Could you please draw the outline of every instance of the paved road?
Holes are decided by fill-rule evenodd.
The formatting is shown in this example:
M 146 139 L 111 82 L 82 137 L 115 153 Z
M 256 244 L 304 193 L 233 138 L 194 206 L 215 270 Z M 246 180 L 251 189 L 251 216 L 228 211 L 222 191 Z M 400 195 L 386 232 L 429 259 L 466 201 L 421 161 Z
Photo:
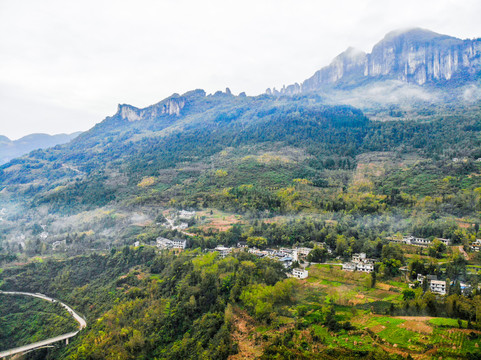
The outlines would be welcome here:
M 0 358 L 2 358 L 16 354 L 21 353 L 32 350 L 52 344 L 61 341 L 69 339 L 77 335 L 79 331 L 76 331 L 45 340 L 20 347 L 0 352 Z M 79 330 L 85 328 L 87 324 L 85 320 L 77 313 L 71 308 L 67 305 L 59 301 L 39 293 L 11 292 L 0 291 L 1 294 L 14 295 L 21 295 L 34 297 L 42 299 L 48 301 L 53 302 L 57 302 L 67 310 L 74 318 L 79 324 Z

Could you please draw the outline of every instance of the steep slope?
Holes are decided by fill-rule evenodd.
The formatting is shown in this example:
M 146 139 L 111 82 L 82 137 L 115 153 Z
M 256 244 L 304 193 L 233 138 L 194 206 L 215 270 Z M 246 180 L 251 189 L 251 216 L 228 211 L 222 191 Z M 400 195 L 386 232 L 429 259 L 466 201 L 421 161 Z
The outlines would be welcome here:
M 310 78 L 306 80 L 301 84 L 296 84 L 285 87 L 280 92 L 268 89 L 267 93 L 280 94 L 286 94 L 303 93 L 322 90 L 330 87 L 343 88 L 364 85 L 367 81 L 396 80 L 417 85 L 427 85 L 458 86 L 479 80 L 481 68 L 481 39 L 464 40 L 422 29 L 417 28 L 402 31 L 394 31 L 388 34 L 378 43 L 373 48 L 370 54 L 350 48 L 335 58 L 330 65 L 318 71 Z
M 38 203 L 54 204 L 59 210 L 66 204 L 99 206 L 119 198 L 125 198 L 138 191 L 137 184 L 146 176 L 156 176 L 170 169 L 193 167 L 203 169 L 215 167 L 212 157 L 229 148 L 237 149 L 263 147 L 267 149 L 290 147 L 303 149 L 310 156 L 332 156 L 337 159 L 348 156 L 352 159 L 361 143 L 369 121 L 359 110 L 348 106 L 326 106 L 315 97 L 303 97 L 282 99 L 264 96 L 255 97 L 237 96 L 221 92 L 207 96 L 201 89 L 181 95 L 176 95 L 144 109 L 139 109 L 129 105 L 120 105 L 116 114 L 106 119 L 68 144 L 34 152 L 23 158 L 16 159 L 0 167 L 0 181 L 3 186 L 0 201 L 11 197 L 23 200 L 34 197 Z M 199 177 L 199 170 L 169 176 L 165 186 L 171 187 L 187 178 Z

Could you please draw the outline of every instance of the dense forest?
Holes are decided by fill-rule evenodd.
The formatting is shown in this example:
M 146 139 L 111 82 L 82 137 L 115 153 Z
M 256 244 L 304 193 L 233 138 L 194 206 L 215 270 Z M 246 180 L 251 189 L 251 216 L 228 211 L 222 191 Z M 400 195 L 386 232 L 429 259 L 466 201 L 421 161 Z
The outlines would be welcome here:
M 239 185 L 253 185 L 251 197 L 260 198 L 261 202 L 252 204 L 253 209 L 283 212 L 291 210 L 283 207 L 272 188 L 287 187 L 294 179 L 304 179 L 316 189 L 346 188 L 362 154 L 385 152 L 393 162 L 415 155 L 418 160 L 410 171 L 426 177 L 432 174 L 441 179 L 450 176 L 457 178 L 476 172 L 478 165 L 474 161 L 481 156 L 481 148 L 477 134 L 481 130 L 479 122 L 480 107 L 473 106 L 462 109 L 435 109 L 429 121 L 403 120 L 384 122 L 370 121 L 361 111 L 349 106 L 323 105 L 322 99 L 313 95 L 279 98 L 264 96 L 254 97 L 236 97 L 222 93 L 208 96 L 200 90 L 185 94 L 181 97 L 187 104 L 180 115 L 163 115 L 152 119 L 130 122 L 122 118 L 120 112 L 101 123 L 69 144 L 34 152 L 24 158 L 16 159 L 0 168 L 0 182 L 13 199 L 21 195 L 23 199 L 30 199 L 30 206 L 41 206 L 47 204 L 53 212 L 76 212 L 105 205 L 112 202 L 123 202 L 135 195 L 145 196 L 137 185 L 146 177 L 156 177 L 160 200 L 168 200 L 165 190 L 177 192 L 185 190 L 189 195 L 186 205 L 197 206 L 212 204 L 212 200 L 203 195 L 212 193 L 212 185 L 235 186 L 233 196 L 240 204 L 245 196 Z M 433 187 L 426 190 L 416 183 L 414 187 L 392 168 L 387 175 L 387 183 L 375 184 L 374 192 L 383 195 L 395 191 L 419 195 L 432 194 Z M 294 159 L 281 155 L 288 150 L 298 152 Z M 251 155 L 266 153 L 266 159 L 257 159 Z M 452 158 L 466 159 L 459 164 L 452 164 Z M 200 191 L 203 203 L 193 202 Z M 227 150 L 228 155 L 227 168 L 222 168 Z M 454 183 L 449 190 L 458 190 L 461 184 Z M 216 206 L 223 206 L 217 199 L 213 199 Z M 324 204 L 314 204 L 316 208 L 323 209 Z M 236 211 L 243 209 L 229 204 Z M 200 181 L 190 184 L 200 176 Z M 212 175 L 217 184 L 212 184 Z M 225 178 L 220 175 L 227 171 Z

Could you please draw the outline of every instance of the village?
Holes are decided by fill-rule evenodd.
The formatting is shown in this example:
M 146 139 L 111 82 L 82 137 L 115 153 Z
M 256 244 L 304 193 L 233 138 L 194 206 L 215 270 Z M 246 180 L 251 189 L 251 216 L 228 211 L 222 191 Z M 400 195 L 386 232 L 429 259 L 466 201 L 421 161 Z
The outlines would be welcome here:
M 303 247 L 297 247 L 290 249 L 286 248 L 282 248 L 278 250 L 272 249 L 267 249 L 263 250 L 255 248 L 249 248 L 246 242 L 238 242 L 237 247 L 227 247 L 219 245 L 213 249 L 207 249 L 206 252 L 216 252 L 223 258 L 236 251 L 245 251 L 260 258 L 265 257 L 279 261 L 286 269 L 290 268 L 295 264 L 303 263 L 304 265 L 307 255 L 314 249 Z M 185 250 L 187 246 L 187 241 L 178 239 L 172 240 L 161 237 L 156 239 L 156 246 L 160 249 Z M 294 268 L 290 275 L 300 279 L 304 279 L 308 277 L 308 271 L 302 268 Z
M 285 268 L 290 270 L 288 276 L 303 279 L 307 278 L 309 274 L 307 267 L 313 263 L 307 260 L 309 253 L 314 249 L 310 247 L 293 246 L 292 248 L 282 247 L 278 249 L 271 248 L 261 249 L 254 246 L 249 246 L 246 241 L 239 241 L 235 247 L 228 247 L 220 244 L 213 249 L 204 249 L 208 252 L 216 252 L 223 258 L 234 252 L 245 251 L 260 258 L 269 258 L 280 262 Z M 329 264 L 341 267 L 342 271 L 370 273 L 374 272 L 376 264 L 380 259 L 368 258 L 366 253 L 353 253 L 349 262 L 343 262 L 339 256 L 331 262 Z M 418 274 L 417 279 L 409 284 L 410 288 L 422 287 L 426 290 L 430 290 L 433 294 L 445 295 L 449 286 L 454 286 L 453 282 L 447 284 L 445 280 L 438 279 L 438 275 L 428 274 L 426 275 Z M 385 239 L 392 243 L 415 246 L 426 248 L 432 245 L 437 241 L 447 247 L 452 245 L 451 239 L 439 238 L 429 239 L 409 235 L 401 238 L 389 237 Z M 187 221 L 195 216 L 195 212 L 182 210 L 175 215 L 176 219 L 172 218 L 165 218 L 163 225 L 171 229 L 176 229 L 183 233 L 188 226 Z M 156 246 L 160 249 L 172 249 L 183 250 L 188 247 L 187 241 L 178 239 L 174 240 L 159 237 L 156 241 Z M 480 251 L 481 247 L 481 239 L 478 239 L 470 244 L 470 251 Z M 324 243 L 317 242 L 313 245 L 318 248 L 325 249 L 329 255 L 333 255 L 333 250 Z M 469 285 L 464 283 L 460 283 L 461 291 L 465 294 L 471 290 Z M 408 267 L 404 266 L 400 270 L 406 272 Z

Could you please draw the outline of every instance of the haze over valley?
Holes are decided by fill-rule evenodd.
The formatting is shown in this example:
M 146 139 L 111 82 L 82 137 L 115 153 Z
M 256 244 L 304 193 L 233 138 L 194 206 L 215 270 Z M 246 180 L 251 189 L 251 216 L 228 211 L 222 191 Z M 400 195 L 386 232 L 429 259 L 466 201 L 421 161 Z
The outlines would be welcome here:
M 86 131 L 64 135 L 33 134 L 13 141 L 2 135 L 0 141 L 0 357 L 34 359 L 476 359 L 481 355 L 481 38 L 463 39 L 416 26 L 388 32 L 368 52 L 350 47 L 305 79 L 260 93 L 192 89 L 173 94 L 148 106 L 122 103 L 112 113 Z

